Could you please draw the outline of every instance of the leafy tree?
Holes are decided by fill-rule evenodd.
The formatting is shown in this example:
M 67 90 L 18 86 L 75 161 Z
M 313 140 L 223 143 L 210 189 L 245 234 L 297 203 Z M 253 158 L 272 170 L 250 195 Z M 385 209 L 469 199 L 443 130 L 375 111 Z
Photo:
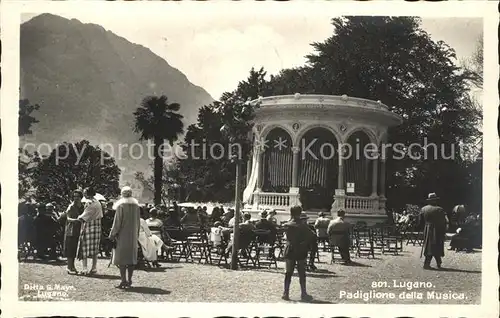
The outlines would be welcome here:
M 342 95 L 378 100 L 390 106 L 391 110 L 404 118 L 403 125 L 390 129 L 388 143 L 401 143 L 406 146 L 406 153 L 410 144 L 434 143 L 445 150 L 446 155 L 453 153 L 453 160 L 433 157 L 433 152 L 417 160 L 407 156 L 402 160 L 393 160 L 389 157 L 387 168 L 389 208 L 403 208 L 408 204 L 420 204 L 428 192 L 439 192 L 447 208 L 459 202 L 454 202 L 458 196 L 469 202 L 474 194 L 469 191 L 470 179 L 467 166 L 468 162 L 461 157 L 458 145 L 476 144 L 481 135 L 480 129 L 481 111 L 470 97 L 471 86 L 478 77 L 478 71 L 458 66 L 454 50 L 441 41 L 435 43 L 421 27 L 419 18 L 410 17 L 339 17 L 332 20 L 333 34 L 325 41 L 312 44 L 314 52 L 307 56 L 307 64 L 301 67 L 283 70 L 265 83 L 262 69 L 258 72 L 252 70 L 248 79 L 240 82 L 235 93 L 244 99 L 248 97 L 255 98 L 256 92 L 262 92 L 262 96 L 300 93 Z M 205 139 L 207 143 L 222 139 L 216 127 L 220 127 L 216 103 L 200 110 L 198 124 L 189 128 L 186 138 Z M 210 185 L 205 189 L 208 197 L 223 181 L 228 188 L 233 177 L 228 169 L 229 179 L 225 179 L 225 165 L 219 161 L 219 176 L 211 174 L 213 163 L 206 159 L 203 163 L 189 163 L 193 179 L 202 187 L 204 183 Z M 182 162 L 181 167 L 188 164 L 190 160 Z
M 478 88 L 482 89 L 483 85 L 483 55 L 484 49 L 483 40 L 482 36 L 477 39 L 475 50 L 474 49 L 473 55 L 463 61 L 464 67 L 472 73 L 477 74 L 473 79 L 473 84 L 477 86 Z
M 32 188 L 32 173 L 34 168 L 38 162 L 37 153 L 31 153 L 25 149 L 19 147 L 18 166 L 18 184 L 19 182 L 18 192 L 19 198 L 26 199 L 31 194 Z M 32 134 L 31 126 L 39 122 L 36 118 L 31 115 L 33 111 L 38 110 L 40 106 L 37 104 L 31 104 L 28 99 L 19 100 L 18 136 L 21 137 L 27 135 Z
M 162 187 L 162 198 L 163 204 L 166 204 L 165 198 L 172 199 L 176 199 L 176 196 L 172 193 L 172 189 L 177 186 L 181 186 L 185 183 L 184 178 L 180 171 L 178 161 L 170 164 L 164 162 L 163 165 L 162 182 L 165 187 Z M 147 177 L 143 172 L 139 171 L 135 173 L 135 179 L 141 183 L 145 189 L 150 191 L 154 191 L 154 176 Z
M 140 140 L 154 140 L 154 200 L 155 204 L 161 204 L 162 188 L 163 160 L 163 153 L 160 152 L 160 148 L 166 139 L 172 148 L 179 136 L 184 132 L 183 116 L 179 114 L 180 104 L 176 103 L 168 103 L 168 97 L 164 95 L 159 97 L 151 96 L 144 98 L 139 108 L 134 112 L 135 120 L 135 124 L 134 131 L 141 135 Z
M 115 198 L 120 193 L 119 184 L 119 180 L 121 171 L 111 156 L 98 147 L 92 146 L 87 140 L 83 140 L 77 143 L 63 143 L 53 150 L 47 157 L 40 160 L 40 162 L 33 171 L 33 184 L 36 188 L 35 196 L 39 202 L 56 202 L 60 210 L 70 202 L 72 190 L 81 189 L 91 186 L 99 193 L 103 195 L 107 198 Z
M 239 82 L 236 91 L 233 93 L 244 99 L 249 99 L 253 100 L 258 98 L 260 96 L 266 96 L 270 94 L 271 89 L 268 83 L 265 78 L 267 73 L 262 66 L 257 72 L 253 66 L 247 79 Z
M 390 130 L 390 144 L 401 143 L 408 146 L 413 143 L 422 145 L 425 137 L 430 142 L 444 147 L 448 153 L 452 150 L 450 144 L 471 143 L 480 133 L 477 128 L 481 113 L 469 101 L 470 82 L 477 77 L 475 73 L 457 66 L 454 50 L 443 42 L 433 42 L 425 31 L 421 29 L 419 19 L 411 17 L 356 17 L 336 18 L 332 20 L 334 31 L 333 35 L 324 41 L 312 44 L 315 52 L 307 56 L 308 66 L 290 72 L 302 75 L 303 81 L 291 81 L 294 86 L 300 89 L 294 92 L 339 95 L 346 94 L 351 96 L 376 100 L 380 100 L 405 119 L 403 124 Z M 464 166 L 459 155 L 459 147 L 454 147 L 455 160 L 436 159 L 414 160 L 407 157 L 403 160 L 392 160 L 388 162 L 387 184 L 394 185 L 387 191 L 392 203 L 401 207 L 419 200 L 426 191 L 445 189 L 450 184 L 444 176 L 463 175 Z M 287 85 L 283 85 L 286 71 L 272 79 L 270 85 L 276 88 L 273 93 L 292 93 Z M 441 194 L 449 206 L 457 194 L 456 190 Z
M 247 104 L 248 100 L 256 99 L 260 96 L 264 96 L 270 93 L 270 87 L 265 79 L 266 73 L 263 67 L 257 71 L 252 67 L 247 78 L 239 83 L 235 91 L 222 94 L 220 101 L 216 101 L 209 105 L 203 107 L 199 110 L 197 123 L 188 127 L 183 148 L 187 158 L 180 161 L 180 170 L 186 181 L 183 185 L 186 192 L 186 200 L 199 201 L 213 201 L 228 202 L 234 200 L 235 176 L 234 164 L 231 160 L 230 149 L 240 151 L 234 146 L 230 146 L 237 144 L 241 146 L 239 162 L 247 160 L 251 148 L 249 134 L 253 125 L 252 120 L 255 116 L 254 107 Z M 215 143 L 219 144 L 223 147 L 214 146 Z M 220 130 L 225 126 L 227 131 Z M 244 188 L 243 180 L 240 189 Z M 200 145 L 194 148 L 195 144 Z
M 19 101 L 19 121 L 18 134 L 20 137 L 25 135 L 32 134 L 31 127 L 34 124 L 40 122 L 30 114 L 33 112 L 41 107 L 37 104 L 31 104 L 28 99 L 24 99 Z

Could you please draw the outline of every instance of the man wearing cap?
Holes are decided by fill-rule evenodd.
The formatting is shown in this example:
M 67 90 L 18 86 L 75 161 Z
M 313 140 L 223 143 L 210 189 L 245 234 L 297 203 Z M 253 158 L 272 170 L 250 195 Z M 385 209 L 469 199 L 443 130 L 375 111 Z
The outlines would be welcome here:
M 300 219 L 302 208 L 299 206 L 293 206 L 290 210 L 291 220 L 284 225 L 285 232 L 287 241 L 284 253 L 284 256 L 286 264 L 286 270 L 284 282 L 284 291 L 282 299 L 289 300 L 289 292 L 291 281 L 295 266 L 297 266 L 299 277 L 299 281 L 301 289 L 301 300 L 312 300 L 311 296 L 307 294 L 306 287 L 306 260 L 310 244 L 315 237 L 314 232 L 305 224 Z
M 439 198 L 435 193 L 429 193 L 427 200 L 428 204 L 421 209 L 420 218 L 421 222 L 425 223 L 424 232 L 424 240 L 421 253 L 425 256 L 423 269 L 431 269 L 430 263 L 433 257 L 436 261 L 437 267 L 441 268 L 442 258 L 444 255 L 444 244 L 447 222 L 447 218 L 443 209 L 437 205 Z

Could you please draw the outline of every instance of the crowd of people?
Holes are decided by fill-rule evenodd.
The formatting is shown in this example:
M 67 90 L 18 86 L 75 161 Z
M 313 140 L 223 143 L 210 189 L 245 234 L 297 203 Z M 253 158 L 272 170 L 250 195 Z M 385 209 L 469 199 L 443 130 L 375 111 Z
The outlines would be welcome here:
M 176 202 L 170 207 L 139 204 L 129 187 L 121 189 L 121 198 L 115 202 L 100 202 L 92 188 L 73 191 L 72 201 L 63 213 L 56 212 L 53 203 L 38 206 L 24 205 L 19 210 L 19 245 L 32 245 L 38 258 L 57 260 L 60 254 L 67 258 L 67 274 L 93 275 L 97 273 L 97 256 L 103 252 L 112 257 L 111 262 L 120 269 L 121 283 L 116 287 L 124 289 L 131 287 L 133 274 L 140 256 L 159 268 L 158 256 L 171 249 L 172 239 L 164 228 L 179 228 L 196 227 L 204 230 L 214 248 L 225 248 L 219 252 L 229 255 L 233 248 L 232 232 L 236 222 L 234 209 L 225 210 L 223 206 L 215 207 L 209 215 L 206 207 L 179 207 Z M 353 225 L 345 221 L 345 211 L 339 210 L 336 218 L 330 219 L 321 211 L 314 223 L 308 223 L 308 216 L 299 205 L 290 209 L 289 222 L 279 223 L 274 210 L 263 210 L 255 221 L 249 213 L 244 213 L 239 221 L 239 252 L 245 254 L 257 231 L 264 233 L 260 240 L 274 247 L 280 230 L 286 241 L 284 255 L 286 266 L 283 299 L 289 299 L 288 293 L 294 269 L 298 269 L 303 300 L 311 298 L 306 291 L 305 276 L 307 270 L 316 270 L 314 263 L 319 244 L 328 245 L 333 254 L 336 246 L 344 264 L 350 264 L 350 232 Z M 435 258 L 438 268 L 441 268 L 441 258 L 444 254 L 444 244 L 446 231 L 449 225 L 449 219 L 444 211 L 437 203 L 439 198 L 432 192 L 427 199 L 428 203 L 416 216 L 401 215 L 397 223 L 411 222 L 419 224 L 423 232 L 422 254 L 425 258 L 424 269 L 429 269 L 431 260 Z M 480 243 L 480 234 L 477 230 L 482 224 L 479 216 L 457 217 L 457 233 L 451 241 L 450 249 L 469 251 Z M 78 271 L 75 262 L 76 258 L 82 261 L 82 270 Z M 88 259 L 92 261 L 89 270 Z

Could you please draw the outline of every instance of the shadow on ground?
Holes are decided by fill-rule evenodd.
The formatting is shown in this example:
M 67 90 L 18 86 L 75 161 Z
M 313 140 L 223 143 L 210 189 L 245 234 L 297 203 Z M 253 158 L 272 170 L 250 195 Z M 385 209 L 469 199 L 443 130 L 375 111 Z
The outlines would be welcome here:
M 115 280 L 120 279 L 120 276 L 116 275 L 100 274 L 94 274 L 87 277 L 92 278 L 100 279 L 111 280 Z
M 134 286 L 130 288 L 125 290 L 127 292 L 146 294 L 166 295 L 171 294 L 171 291 L 166 290 L 159 288 L 148 287 L 140 286 L 136 287 Z
M 455 272 L 470 273 L 474 273 L 478 274 L 482 273 L 481 271 L 471 270 L 466 270 L 451 268 L 447 268 L 443 267 L 440 269 L 434 269 L 435 271 L 448 272 Z

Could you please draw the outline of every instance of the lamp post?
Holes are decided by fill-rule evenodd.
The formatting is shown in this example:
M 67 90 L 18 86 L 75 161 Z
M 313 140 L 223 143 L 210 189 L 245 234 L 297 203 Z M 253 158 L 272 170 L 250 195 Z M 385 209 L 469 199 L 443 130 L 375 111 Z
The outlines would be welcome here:
M 230 153 L 230 158 L 231 162 L 235 164 L 235 209 L 233 231 L 232 247 L 231 262 L 231 269 L 234 270 L 238 269 L 238 262 L 239 240 L 239 232 L 240 214 L 241 216 L 240 207 L 240 183 L 241 183 L 239 154 Z M 225 123 L 220 129 L 223 134 L 228 135 L 230 130 L 229 126 Z M 236 138 L 234 136 L 230 136 L 229 139 L 230 143 L 234 142 Z
M 221 104 L 222 120 L 223 125 L 220 130 L 223 135 L 230 141 L 229 150 L 231 145 L 235 142 L 240 145 L 239 149 L 241 150 L 244 143 L 248 142 L 248 136 L 252 126 L 251 121 L 254 115 L 254 109 L 259 107 L 261 98 L 252 106 L 249 99 L 245 102 L 237 98 L 233 98 Z M 239 235 L 239 226 L 241 211 L 241 195 L 240 191 L 241 179 L 241 164 L 243 157 L 241 153 L 230 153 L 231 162 L 235 164 L 235 210 L 233 232 L 233 239 L 231 261 L 231 269 L 234 270 L 238 269 Z
M 235 214 L 234 216 L 235 220 L 233 228 L 233 245 L 231 259 L 231 269 L 234 270 L 238 269 L 238 261 L 239 239 L 239 226 L 241 213 L 240 208 L 241 210 L 240 201 L 241 201 L 240 196 L 241 172 L 240 174 L 240 161 L 238 157 L 233 155 L 232 160 L 235 164 L 235 208 Z

